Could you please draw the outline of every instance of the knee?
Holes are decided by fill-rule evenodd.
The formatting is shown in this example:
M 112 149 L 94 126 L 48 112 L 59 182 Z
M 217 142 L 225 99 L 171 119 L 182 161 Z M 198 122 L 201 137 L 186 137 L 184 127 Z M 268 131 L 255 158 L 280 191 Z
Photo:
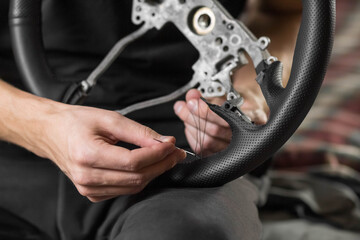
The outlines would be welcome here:
M 204 239 L 208 240 L 217 239 L 222 240 L 227 239 L 225 234 L 220 226 L 210 219 L 207 219 L 205 215 L 193 209 L 188 209 L 172 208 L 168 206 L 157 206 L 152 203 L 151 207 L 145 207 L 138 211 L 138 212 L 127 217 L 123 224 L 119 239 L 130 240 L 156 239 L 159 240 L 183 240 L 196 239 L 200 240 Z
M 195 204 L 184 201 L 183 204 L 179 204 L 179 200 L 173 201 L 169 200 L 165 201 L 147 203 L 147 201 L 141 203 L 141 205 L 129 212 L 121 227 L 121 231 L 116 239 L 129 240 L 155 239 L 160 240 L 187 240 L 191 239 L 206 240 L 258 239 L 261 231 L 260 223 L 258 218 L 251 220 L 247 216 L 239 222 L 235 222 L 236 217 L 232 216 L 230 211 L 222 211 L 222 209 L 215 206 L 211 207 L 200 202 Z

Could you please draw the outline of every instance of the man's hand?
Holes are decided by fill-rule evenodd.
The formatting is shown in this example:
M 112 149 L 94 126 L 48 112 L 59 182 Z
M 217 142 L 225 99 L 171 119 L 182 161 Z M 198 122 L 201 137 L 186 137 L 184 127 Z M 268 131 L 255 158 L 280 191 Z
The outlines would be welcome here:
M 232 133 L 230 128 L 227 122 L 210 110 L 206 103 L 200 99 L 201 95 L 197 90 L 190 90 L 186 96 L 186 101 L 178 101 L 174 106 L 175 112 L 184 123 L 185 125 L 185 133 L 190 146 L 198 155 L 207 156 L 225 149 L 230 142 Z M 264 124 L 267 120 L 267 110 L 265 101 L 260 94 L 260 96 L 249 89 L 244 89 L 244 93 L 245 101 L 242 109 L 256 124 Z M 212 99 L 212 103 L 220 105 L 222 104 L 223 100 L 219 99 Z
M 183 151 L 175 148 L 175 138 L 162 136 L 150 129 L 114 112 L 92 108 L 75 106 L 68 106 L 66 110 L 53 114 L 49 120 L 49 125 L 45 126 L 46 134 L 44 140 L 44 149 L 45 157 L 52 159 L 73 182 L 80 194 L 95 202 L 104 200 L 121 195 L 138 193 L 153 179 L 173 167 L 178 162 L 184 159 L 186 155 Z M 130 143 L 141 147 L 134 150 L 130 150 L 114 145 L 119 141 Z M 158 138 L 162 143 L 153 140 Z
M 211 111 L 205 102 L 200 99 L 201 95 L 197 90 L 190 90 L 186 96 L 186 102 L 182 101 L 175 102 L 174 108 L 175 112 L 185 125 L 185 132 L 188 142 L 195 153 L 199 155 L 206 156 L 224 149 L 229 144 L 231 137 L 231 130 L 227 122 Z
M 184 151 L 175 147 L 175 139 L 171 137 L 164 137 L 150 129 L 131 120 L 115 112 L 88 107 L 68 105 L 41 98 L 19 90 L 0 80 L 0 139 L 16 144 L 25 148 L 41 157 L 51 159 L 72 181 L 80 193 L 95 202 L 104 200 L 121 195 L 138 193 L 153 179 L 171 168 L 178 162 L 184 159 L 186 155 Z M 120 141 L 133 144 L 141 148 L 130 150 L 114 145 Z M 161 144 L 154 139 L 161 140 Z

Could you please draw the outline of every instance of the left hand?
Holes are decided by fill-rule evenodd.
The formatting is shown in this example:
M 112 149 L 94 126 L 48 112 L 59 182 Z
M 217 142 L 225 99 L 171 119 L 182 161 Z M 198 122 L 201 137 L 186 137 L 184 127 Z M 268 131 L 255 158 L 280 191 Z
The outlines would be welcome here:
M 178 101 L 174 106 L 175 112 L 185 125 L 185 132 L 189 145 L 195 153 L 204 157 L 215 153 L 225 149 L 230 142 L 232 134 L 231 129 L 227 122 L 209 109 L 208 105 L 200 99 L 201 95 L 199 91 L 192 89 L 186 95 L 186 101 Z M 241 93 L 244 98 L 244 103 L 241 107 L 242 111 L 248 116 L 257 124 L 265 124 L 268 118 L 268 109 L 264 99 L 260 91 L 256 91 L 251 88 L 242 89 Z M 224 100 L 219 98 L 208 100 L 212 103 L 220 105 L 222 104 Z
M 226 148 L 230 141 L 232 133 L 230 127 L 226 121 L 211 111 L 206 103 L 200 99 L 201 95 L 199 91 L 192 89 L 186 95 L 186 101 L 179 101 L 175 103 L 174 108 L 175 112 L 185 125 L 185 134 L 190 146 L 195 153 L 201 156 L 207 156 L 222 150 Z

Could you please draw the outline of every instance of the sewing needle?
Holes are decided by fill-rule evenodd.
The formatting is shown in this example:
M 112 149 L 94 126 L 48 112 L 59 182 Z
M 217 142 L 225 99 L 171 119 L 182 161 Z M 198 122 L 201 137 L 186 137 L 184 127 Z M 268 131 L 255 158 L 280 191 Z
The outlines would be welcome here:
M 186 153 L 191 155 L 195 157 L 197 157 L 196 154 L 183 149 L 182 149 L 178 147 L 175 148 L 182 150 Z M 158 142 L 163 143 L 162 141 L 155 138 L 153 138 L 154 140 Z

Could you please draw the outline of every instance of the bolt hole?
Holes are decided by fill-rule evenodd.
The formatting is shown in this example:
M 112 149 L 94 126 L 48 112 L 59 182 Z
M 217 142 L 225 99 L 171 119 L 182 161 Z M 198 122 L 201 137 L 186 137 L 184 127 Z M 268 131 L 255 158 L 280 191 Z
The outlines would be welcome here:
M 211 19 L 209 15 L 207 14 L 203 14 L 199 17 L 198 22 L 198 24 L 201 28 L 205 30 L 206 29 L 211 25 Z
M 230 49 L 229 48 L 228 46 L 224 46 L 223 49 L 224 52 L 226 52 Z
M 227 103 L 224 105 L 225 109 L 229 109 L 230 108 L 230 104 Z
M 233 30 L 234 28 L 233 24 L 228 24 L 227 27 L 228 30 Z
M 205 93 L 205 89 L 203 88 L 201 88 L 200 91 L 203 95 Z
M 219 38 L 216 38 L 215 42 L 217 46 L 218 46 L 222 45 L 223 41 L 221 37 L 217 37 Z
M 179 0 L 179 3 L 182 4 L 186 3 L 186 0 Z

